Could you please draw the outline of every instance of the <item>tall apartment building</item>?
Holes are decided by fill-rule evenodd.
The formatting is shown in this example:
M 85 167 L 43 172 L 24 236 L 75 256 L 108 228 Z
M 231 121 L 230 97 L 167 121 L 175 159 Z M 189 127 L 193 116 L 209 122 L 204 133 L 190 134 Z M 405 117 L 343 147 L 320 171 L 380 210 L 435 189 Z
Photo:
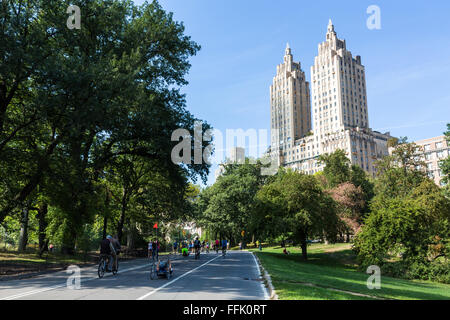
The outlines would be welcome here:
M 440 168 L 440 162 L 447 158 L 450 154 L 450 145 L 445 136 L 441 136 L 432 138 L 416 141 L 414 143 L 422 148 L 418 155 L 426 164 L 426 168 L 428 176 L 435 181 L 437 185 L 443 186 L 444 184 L 442 180 L 443 176 L 442 170 Z
M 301 63 L 293 61 L 293 56 L 288 43 L 287 45 L 284 57 L 284 62 L 277 66 L 277 74 L 273 79 L 273 83 L 270 87 L 271 107 L 271 137 L 272 145 L 276 148 L 285 149 L 296 140 L 304 136 L 311 131 L 311 114 L 309 84 L 305 78 L 305 74 L 301 68 Z
M 384 134 L 371 130 L 369 126 L 366 88 L 365 69 L 361 62 L 361 56 L 353 57 L 352 53 L 347 50 L 346 41 L 338 38 L 334 26 L 330 20 L 327 29 L 325 41 L 319 44 L 318 53 L 311 68 L 311 103 L 303 100 L 301 105 L 294 103 L 302 98 L 310 99 L 308 85 L 300 68 L 300 63 L 293 63 L 291 49 L 287 47 L 283 63 L 277 67 L 277 73 L 271 87 L 271 154 L 276 157 L 280 165 L 311 174 L 323 170 L 317 159 L 321 154 L 330 153 L 343 148 L 352 164 L 358 165 L 371 175 L 375 175 L 374 161 L 388 154 L 387 142 L 390 137 L 389 133 Z M 312 113 L 313 133 L 309 134 L 311 128 L 307 125 Z M 295 126 L 298 121 L 302 121 L 303 127 Z M 295 78 L 290 70 L 294 70 Z M 298 88 L 304 88 L 301 92 Z

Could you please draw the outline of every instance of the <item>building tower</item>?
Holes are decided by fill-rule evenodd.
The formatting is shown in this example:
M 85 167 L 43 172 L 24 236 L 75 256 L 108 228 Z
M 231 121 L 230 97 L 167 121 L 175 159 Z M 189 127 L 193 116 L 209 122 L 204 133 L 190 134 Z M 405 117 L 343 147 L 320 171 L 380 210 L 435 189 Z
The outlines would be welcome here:
M 339 149 L 344 151 L 352 164 L 359 166 L 373 177 L 376 173 L 375 161 L 388 154 L 387 144 L 390 134 L 372 131 L 369 126 L 366 88 L 365 69 L 361 62 L 361 56 L 353 57 L 351 52 L 346 49 L 346 41 L 338 38 L 331 19 L 327 27 L 326 40 L 318 45 L 318 53 L 311 68 L 311 95 L 308 90 L 309 85 L 300 67 L 300 63 L 294 63 L 292 58 L 291 49 L 287 46 L 283 64 L 277 66 L 277 74 L 274 78 L 271 88 L 271 157 L 276 158 L 278 165 L 313 174 L 323 170 L 323 165 L 317 160 L 321 154 L 332 153 Z M 310 120 L 312 112 L 313 131 L 310 135 L 311 126 Z
M 273 79 L 273 83 L 270 87 L 271 107 L 271 142 L 272 150 L 283 150 L 291 146 L 295 140 L 308 134 L 311 130 L 311 113 L 309 84 L 305 78 L 305 74 L 301 68 L 301 63 L 293 61 L 293 56 L 289 44 L 287 44 L 284 57 L 284 62 L 277 66 L 277 74 Z
M 351 52 L 346 49 L 346 42 L 338 38 L 330 18 L 327 30 L 326 37 L 326 41 L 319 44 L 318 49 L 318 54 L 315 58 L 314 64 L 311 68 L 312 88 L 312 100 L 314 131 L 321 139 L 327 134 L 350 128 L 369 128 L 365 75 L 365 69 L 361 62 L 361 57 L 357 56 L 353 58 Z

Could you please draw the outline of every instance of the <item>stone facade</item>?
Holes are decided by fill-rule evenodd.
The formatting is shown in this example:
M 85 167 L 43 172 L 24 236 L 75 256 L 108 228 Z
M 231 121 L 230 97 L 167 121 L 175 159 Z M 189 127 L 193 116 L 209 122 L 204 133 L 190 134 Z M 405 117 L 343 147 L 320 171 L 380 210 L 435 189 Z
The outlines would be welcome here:
M 445 136 L 440 136 L 432 138 L 416 141 L 414 143 L 421 147 L 421 151 L 417 154 L 422 158 L 420 159 L 426 163 L 426 168 L 428 176 L 435 181 L 437 185 L 443 186 L 444 184 L 442 180 L 443 174 L 440 168 L 440 162 L 445 159 L 450 155 L 450 146 Z
M 281 166 L 292 168 L 309 174 L 313 174 L 324 169 L 316 160 L 321 154 L 332 153 L 338 149 L 344 150 L 352 164 L 357 164 L 373 177 L 376 172 L 374 165 L 375 161 L 388 154 L 387 140 L 391 137 L 389 133 L 382 133 L 371 130 L 369 126 L 366 88 L 365 69 L 361 62 L 361 56 L 353 57 L 351 52 L 346 49 L 346 41 L 338 38 L 333 25 L 330 19 L 326 35 L 326 41 L 318 45 L 318 54 L 311 69 L 311 92 L 299 62 L 293 62 L 293 57 L 289 44 L 286 49 L 283 64 L 277 66 L 277 73 L 270 88 L 271 98 L 271 144 L 270 153 Z M 311 119 L 314 125 L 311 132 Z

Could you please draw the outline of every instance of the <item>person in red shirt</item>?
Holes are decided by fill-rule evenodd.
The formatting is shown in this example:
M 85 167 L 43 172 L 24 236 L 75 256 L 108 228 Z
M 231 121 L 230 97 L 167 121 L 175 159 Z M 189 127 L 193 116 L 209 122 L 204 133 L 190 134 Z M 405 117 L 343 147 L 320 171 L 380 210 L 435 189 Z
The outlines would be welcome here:
M 215 247 L 216 253 L 218 253 L 219 247 L 219 241 L 217 238 L 215 241 Z

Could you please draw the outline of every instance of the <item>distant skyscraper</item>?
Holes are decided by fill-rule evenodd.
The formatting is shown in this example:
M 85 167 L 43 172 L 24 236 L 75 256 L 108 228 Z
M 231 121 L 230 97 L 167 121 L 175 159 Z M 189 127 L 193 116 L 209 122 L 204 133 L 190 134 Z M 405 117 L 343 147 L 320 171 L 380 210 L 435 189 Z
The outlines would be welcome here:
M 311 69 L 312 87 L 310 98 L 309 85 L 298 63 L 294 63 L 292 58 L 291 49 L 287 46 L 283 64 L 277 66 L 277 74 L 274 79 L 271 88 L 271 154 L 281 166 L 288 167 L 311 174 L 323 170 L 323 166 L 316 161 L 321 154 L 332 153 L 338 149 L 344 150 L 352 164 L 358 165 L 371 175 L 375 174 L 374 161 L 388 154 L 387 142 L 390 137 L 389 133 L 384 134 L 374 131 L 369 128 L 366 88 L 365 69 L 361 62 L 361 56 L 353 57 L 346 47 L 346 41 L 338 38 L 333 25 L 330 19 L 328 26 L 325 41 L 318 45 L 318 54 Z M 309 133 L 311 129 L 311 112 L 313 116 L 313 134 Z
M 241 164 L 245 163 L 245 148 L 239 147 L 233 147 L 230 151 L 230 163 Z
M 289 147 L 296 140 L 304 136 L 311 131 L 311 114 L 309 84 L 305 78 L 305 74 L 301 68 L 300 62 L 294 62 L 292 53 L 288 43 L 287 45 L 284 57 L 284 62 L 277 66 L 277 73 L 270 88 L 271 104 L 271 142 L 272 146 L 284 149 Z

